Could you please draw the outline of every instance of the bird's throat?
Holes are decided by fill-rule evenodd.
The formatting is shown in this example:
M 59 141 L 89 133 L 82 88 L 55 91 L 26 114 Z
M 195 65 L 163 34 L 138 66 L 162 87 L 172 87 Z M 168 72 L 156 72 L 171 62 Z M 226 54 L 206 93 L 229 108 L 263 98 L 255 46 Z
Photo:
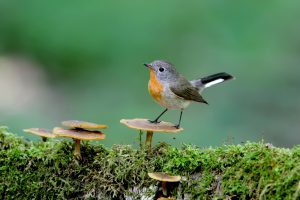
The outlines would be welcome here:
M 156 101 L 160 102 L 162 99 L 163 85 L 157 80 L 155 71 L 152 69 L 150 69 L 150 79 L 148 85 L 148 89 L 150 94 Z

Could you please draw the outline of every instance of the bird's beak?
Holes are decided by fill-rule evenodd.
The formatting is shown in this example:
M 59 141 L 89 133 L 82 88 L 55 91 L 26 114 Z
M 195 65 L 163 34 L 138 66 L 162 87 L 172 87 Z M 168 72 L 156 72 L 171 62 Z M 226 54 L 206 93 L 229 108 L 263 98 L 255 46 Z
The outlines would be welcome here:
M 154 69 L 153 68 L 150 64 L 145 64 L 143 65 L 150 69 Z

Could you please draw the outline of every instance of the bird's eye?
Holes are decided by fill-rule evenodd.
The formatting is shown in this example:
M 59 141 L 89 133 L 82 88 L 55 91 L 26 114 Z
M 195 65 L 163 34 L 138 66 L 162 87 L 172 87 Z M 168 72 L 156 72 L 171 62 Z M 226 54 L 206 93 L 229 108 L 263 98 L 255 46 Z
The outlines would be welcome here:
M 160 72 L 163 72 L 165 69 L 161 67 L 159 69 Z

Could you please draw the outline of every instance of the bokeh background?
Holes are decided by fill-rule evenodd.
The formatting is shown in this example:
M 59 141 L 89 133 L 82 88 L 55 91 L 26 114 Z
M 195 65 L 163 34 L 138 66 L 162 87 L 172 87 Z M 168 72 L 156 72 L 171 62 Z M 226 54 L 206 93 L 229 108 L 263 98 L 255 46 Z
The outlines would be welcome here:
M 118 121 L 123 118 L 155 118 L 163 109 L 152 100 L 147 91 L 149 72 L 142 64 L 157 59 L 165 59 L 175 64 L 180 72 L 191 79 L 223 71 L 233 74 L 237 79 L 205 90 L 203 95 L 210 105 L 193 103 L 184 113 L 182 125 L 185 131 L 177 135 L 155 134 L 154 142 L 163 141 L 176 145 L 188 143 L 206 147 L 230 143 L 241 143 L 249 140 L 269 142 L 277 146 L 292 147 L 300 142 L 300 50 L 299 1 L 221 1 L 217 0 L 197 1 L 101 1 L 0 1 L 0 125 L 9 126 L 12 131 L 31 139 L 38 139 L 21 132 L 23 128 L 36 127 L 52 128 L 65 119 L 79 119 L 108 124 L 110 128 L 106 130 L 108 140 L 100 141 L 108 146 L 115 144 L 138 144 L 137 132 L 122 126 Z M 179 111 L 169 111 L 163 119 L 176 123 L 179 115 Z

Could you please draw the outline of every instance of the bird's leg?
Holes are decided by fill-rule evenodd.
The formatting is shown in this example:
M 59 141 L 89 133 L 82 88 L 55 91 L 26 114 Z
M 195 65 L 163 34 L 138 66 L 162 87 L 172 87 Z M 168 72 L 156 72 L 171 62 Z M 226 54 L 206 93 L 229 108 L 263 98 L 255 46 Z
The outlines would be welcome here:
M 168 111 L 168 108 L 167 108 L 154 120 L 149 120 L 149 122 L 154 123 L 160 123 L 160 121 L 158 121 L 161 116 L 166 112 Z
M 179 123 L 175 126 L 178 130 L 179 129 L 181 121 L 183 110 L 183 108 L 180 113 Z

